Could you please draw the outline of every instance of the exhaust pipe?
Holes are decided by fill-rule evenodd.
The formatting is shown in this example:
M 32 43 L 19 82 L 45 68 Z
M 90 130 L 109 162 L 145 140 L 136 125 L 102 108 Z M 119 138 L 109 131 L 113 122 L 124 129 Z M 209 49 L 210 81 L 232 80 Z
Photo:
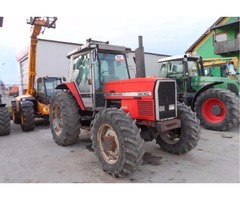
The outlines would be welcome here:
M 139 46 L 135 51 L 135 55 L 136 71 L 136 77 L 146 77 L 145 66 L 144 49 L 143 45 L 143 41 L 142 36 L 139 36 L 138 38 L 139 42 Z

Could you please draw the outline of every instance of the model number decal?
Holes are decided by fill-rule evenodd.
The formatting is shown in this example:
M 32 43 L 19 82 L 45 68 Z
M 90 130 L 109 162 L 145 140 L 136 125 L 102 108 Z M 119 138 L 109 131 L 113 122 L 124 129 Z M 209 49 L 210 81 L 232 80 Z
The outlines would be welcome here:
M 123 96 L 127 97 L 125 96 L 132 97 L 137 97 L 146 96 L 150 96 L 153 94 L 149 91 L 145 91 L 141 92 L 129 92 L 115 93 L 106 93 L 105 96 Z
M 138 95 L 136 96 L 150 96 L 151 94 L 151 92 L 138 92 Z

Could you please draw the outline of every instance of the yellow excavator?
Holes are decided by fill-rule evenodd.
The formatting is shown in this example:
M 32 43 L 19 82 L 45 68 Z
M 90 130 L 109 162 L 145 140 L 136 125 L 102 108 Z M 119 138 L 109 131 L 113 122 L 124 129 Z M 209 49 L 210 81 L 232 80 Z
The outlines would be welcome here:
M 37 89 L 35 89 L 36 65 L 36 54 L 37 50 L 38 36 L 41 32 L 43 28 L 55 28 L 56 26 L 57 17 L 32 17 L 26 22 L 32 26 L 32 29 L 30 45 L 28 59 L 29 59 L 28 80 L 27 90 L 26 90 L 25 94 L 17 97 L 11 102 L 12 106 L 12 119 L 15 124 L 20 124 L 23 131 L 30 131 L 34 130 L 35 126 L 35 118 L 41 118 L 46 119 L 47 122 L 49 118 L 49 109 L 50 99 L 54 91 L 56 86 L 61 83 L 64 78 L 60 77 L 41 77 L 37 79 Z
M 227 77 L 232 79 L 239 80 L 239 69 L 238 65 L 239 65 L 237 57 L 227 57 L 223 58 L 209 58 L 203 59 L 203 63 L 205 74 L 206 75 L 220 77 Z

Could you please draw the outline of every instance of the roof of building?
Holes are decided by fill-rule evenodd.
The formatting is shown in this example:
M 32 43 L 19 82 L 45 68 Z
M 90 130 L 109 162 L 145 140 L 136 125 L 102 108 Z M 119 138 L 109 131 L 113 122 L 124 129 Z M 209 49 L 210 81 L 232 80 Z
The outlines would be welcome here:
M 53 40 L 45 39 L 39 38 L 38 37 L 38 41 L 43 41 L 50 42 L 59 43 L 66 44 L 79 45 L 79 46 L 84 45 L 80 43 L 70 42 L 65 41 Z
M 62 41 L 52 40 L 46 39 L 42 39 L 40 38 L 37 40 L 41 41 L 52 42 L 65 44 L 69 44 L 78 45 L 82 46 L 84 44 L 78 43 L 68 42 Z M 157 53 L 145 52 L 145 54 L 153 55 L 162 56 L 166 56 L 166 57 L 171 55 L 161 54 Z M 134 53 L 134 52 L 132 49 L 130 52 Z
M 223 20 L 224 17 L 220 17 L 217 21 L 213 23 L 213 25 L 209 28 L 201 35 L 199 39 L 197 39 L 195 43 L 194 43 L 187 49 L 185 53 L 189 52 L 193 52 L 192 51 L 197 44 L 206 36 L 209 34 L 213 27 L 217 26 L 218 23 Z
M 38 38 L 38 41 L 47 42 L 59 43 L 64 44 L 77 45 L 81 46 L 84 44 L 71 42 L 64 41 L 54 40 L 46 39 Z M 22 59 L 26 56 L 27 56 L 29 48 L 29 46 L 27 46 L 24 48 L 19 52 L 18 52 L 16 57 L 17 61 L 21 60 Z M 159 56 L 167 57 L 171 55 L 169 55 L 156 53 L 145 52 L 145 54 Z M 131 50 L 130 52 L 134 53 L 136 51 Z
M 219 28 L 223 28 L 230 27 L 235 25 L 239 25 L 240 21 L 240 20 L 238 20 L 236 21 L 227 23 L 216 25 L 211 27 L 211 30 L 214 30 Z

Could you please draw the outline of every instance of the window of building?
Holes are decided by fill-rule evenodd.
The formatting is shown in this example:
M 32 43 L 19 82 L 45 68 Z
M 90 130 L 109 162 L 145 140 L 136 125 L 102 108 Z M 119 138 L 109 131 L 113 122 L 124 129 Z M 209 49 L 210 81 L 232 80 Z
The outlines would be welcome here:
M 220 42 L 227 41 L 227 33 L 219 33 L 215 35 L 215 42 Z

